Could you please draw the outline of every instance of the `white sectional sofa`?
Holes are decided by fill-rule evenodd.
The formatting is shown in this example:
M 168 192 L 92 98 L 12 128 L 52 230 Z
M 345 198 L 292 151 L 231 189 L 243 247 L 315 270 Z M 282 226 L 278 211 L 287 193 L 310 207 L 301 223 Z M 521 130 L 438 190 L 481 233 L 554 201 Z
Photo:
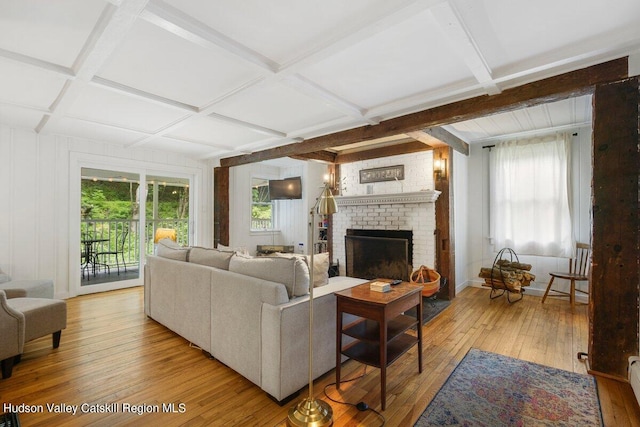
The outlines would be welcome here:
M 145 268 L 145 314 L 204 350 L 260 387 L 275 400 L 282 402 L 308 384 L 308 336 L 309 298 L 308 293 L 309 273 L 305 262 L 300 259 L 270 258 L 248 258 L 229 252 L 200 248 L 176 249 L 176 253 L 164 251 L 163 256 L 149 256 Z M 314 379 L 335 367 L 336 306 L 334 292 L 360 284 L 365 280 L 346 277 L 327 278 L 328 283 L 314 288 Z

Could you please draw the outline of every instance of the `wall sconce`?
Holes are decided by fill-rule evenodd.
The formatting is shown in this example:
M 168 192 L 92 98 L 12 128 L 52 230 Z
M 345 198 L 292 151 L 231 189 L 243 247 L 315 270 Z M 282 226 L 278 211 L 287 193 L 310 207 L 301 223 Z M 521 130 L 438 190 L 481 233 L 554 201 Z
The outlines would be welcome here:
M 333 195 L 338 190 L 336 180 L 336 176 L 335 171 L 333 167 L 329 167 L 329 168 L 328 172 L 324 174 L 323 179 L 324 184 L 327 184 L 332 191 Z
M 333 172 L 328 173 L 324 174 L 323 179 L 323 183 L 328 185 L 330 189 L 334 189 L 335 185 L 335 176 Z
M 442 180 L 447 179 L 447 159 L 443 159 L 441 156 L 439 159 L 434 159 L 433 164 L 434 173 L 437 179 L 438 180 Z

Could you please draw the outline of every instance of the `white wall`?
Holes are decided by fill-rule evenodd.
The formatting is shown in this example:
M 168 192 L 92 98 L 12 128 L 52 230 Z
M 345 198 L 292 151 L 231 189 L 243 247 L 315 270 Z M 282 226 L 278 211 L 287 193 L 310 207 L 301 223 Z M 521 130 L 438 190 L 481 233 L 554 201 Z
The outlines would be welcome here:
M 456 257 L 456 269 L 466 269 L 466 274 L 460 272 L 460 279 L 465 276 L 469 279 L 465 284 L 458 280 L 457 287 L 461 289 L 468 285 L 480 285 L 484 282 L 477 277 L 481 267 L 485 266 L 490 267 L 497 253 L 501 248 L 494 248 L 488 239 L 489 231 L 489 156 L 489 149 L 483 149 L 482 145 L 472 144 L 470 148 L 467 182 L 468 187 L 466 220 L 468 225 L 467 230 L 465 259 Z M 576 132 L 571 141 L 571 189 L 573 200 L 575 238 L 579 241 L 590 243 L 591 217 L 591 178 L 592 174 L 591 159 L 591 128 L 585 127 L 568 132 Z M 529 256 L 518 256 L 521 262 L 532 264 L 532 273 L 536 275 L 536 280 L 526 291 L 532 294 L 541 296 L 547 285 L 550 271 L 562 271 L 568 269 L 568 261 L 564 258 Z M 463 249 L 460 245 L 465 244 L 462 236 L 458 236 L 456 230 L 456 254 Z M 568 284 L 556 280 L 555 287 L 568 289 Z M 456 210 L 465 202 L 460 199 L 461 194 L 456 196 Z M 454 173 L 458 178 L 459 168 Z
M 433 151 L 424 151 L 423 152 L 393 156 L 349 163 L 340 166 L 341 186 L 341 195 L 350 196 L 367 194 L 367 187 L 371 188 L 372 194 L 383 194 L 415 192 L 427 189 L 434 189 L 433 174 Z M 404 164 L 405 179 L 400 181 L 389 181 L 366 184 L 359 184 L 359 170 L 391 166 Z
M 196 177 L 196 188 L 192 189 L 197 200 L 194 212 L 195 244 L 210 245 L 213 239 L 212 234 L 212 167 L 206 162 L 189 159 L 178 155 L 139 148 L 125 149 L 117 145 L 55 135 L 40 135 L 31 131 L 0 126 L 0 267 L 16 279 L 50 278 L 54 280 L 56 297 L 64 298 L 78 294 L 80 278 L 80 240 L 73 237 L 79 235 L 80 208 L 75 209 L 71 205 L 74 200 L 79 200 L 79 183 L 73 181 L 79 174 L 77 159 L 94 157 L 102 164 L 116 167 L 120 164 L 147 170 L 189 173 Z
M 255 255 L 257 245 L 294 245 L 297 249 L 298 243 L 303 243 L 306 252 L 308 252 L 308 213 L 316 198 L 320 193 L 324 175 L 327 171 L 327 165 L 311 161 L 292 161 L 283 166 L 264 163 L 257 163 L 229 168 L 230 198 L 229 214 L 230 218 L 230 240 L 229 244 L 233 249 L 240 248 L 245 249 Z M 302 182 L 302 199 L 294 200 L 281 200 L 275 201 L 275 231 L 250 231 L 251 191 L 251 178 L 281 179 L 300 175 Z

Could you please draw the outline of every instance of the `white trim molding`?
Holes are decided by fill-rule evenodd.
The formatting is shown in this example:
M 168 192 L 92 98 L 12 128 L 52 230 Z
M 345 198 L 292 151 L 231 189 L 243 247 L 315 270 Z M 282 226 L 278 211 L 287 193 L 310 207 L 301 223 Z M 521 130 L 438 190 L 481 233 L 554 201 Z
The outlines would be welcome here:
M 417 192 L 367 195 L 345 196 L 336 196 L 335 198 L 338 206 L 350 206 L 389 204 L 400 204 L 423 203 L 435 203 L 441 193 L 440 191 L 434 190 L 427 190 Z

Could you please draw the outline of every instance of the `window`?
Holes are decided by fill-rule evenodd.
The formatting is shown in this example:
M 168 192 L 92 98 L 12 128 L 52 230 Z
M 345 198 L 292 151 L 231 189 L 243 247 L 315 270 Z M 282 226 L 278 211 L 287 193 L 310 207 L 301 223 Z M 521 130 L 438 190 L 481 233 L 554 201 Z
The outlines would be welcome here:
M 568 257 L 572 255 L 573 241 L 572 225 L 568 187 L 568 168 L 569 138 L 565 133 L 549 137 L 515 141 L 509 141 L 498 144 L 492 151 L 492 162 L 490 183 L 491 193 L 490 213 L 491 231 L 496 250 L 506 247 L 512 248 L 516 253 L 534 255 L 562 257 Z
M 269 230 L 273 229 L 273 220 L 274 206 L 269 196 L 269 187 L 267 179 L 259 178 L 251 178 L 252 192 L 251 215 L 251 230 Z

